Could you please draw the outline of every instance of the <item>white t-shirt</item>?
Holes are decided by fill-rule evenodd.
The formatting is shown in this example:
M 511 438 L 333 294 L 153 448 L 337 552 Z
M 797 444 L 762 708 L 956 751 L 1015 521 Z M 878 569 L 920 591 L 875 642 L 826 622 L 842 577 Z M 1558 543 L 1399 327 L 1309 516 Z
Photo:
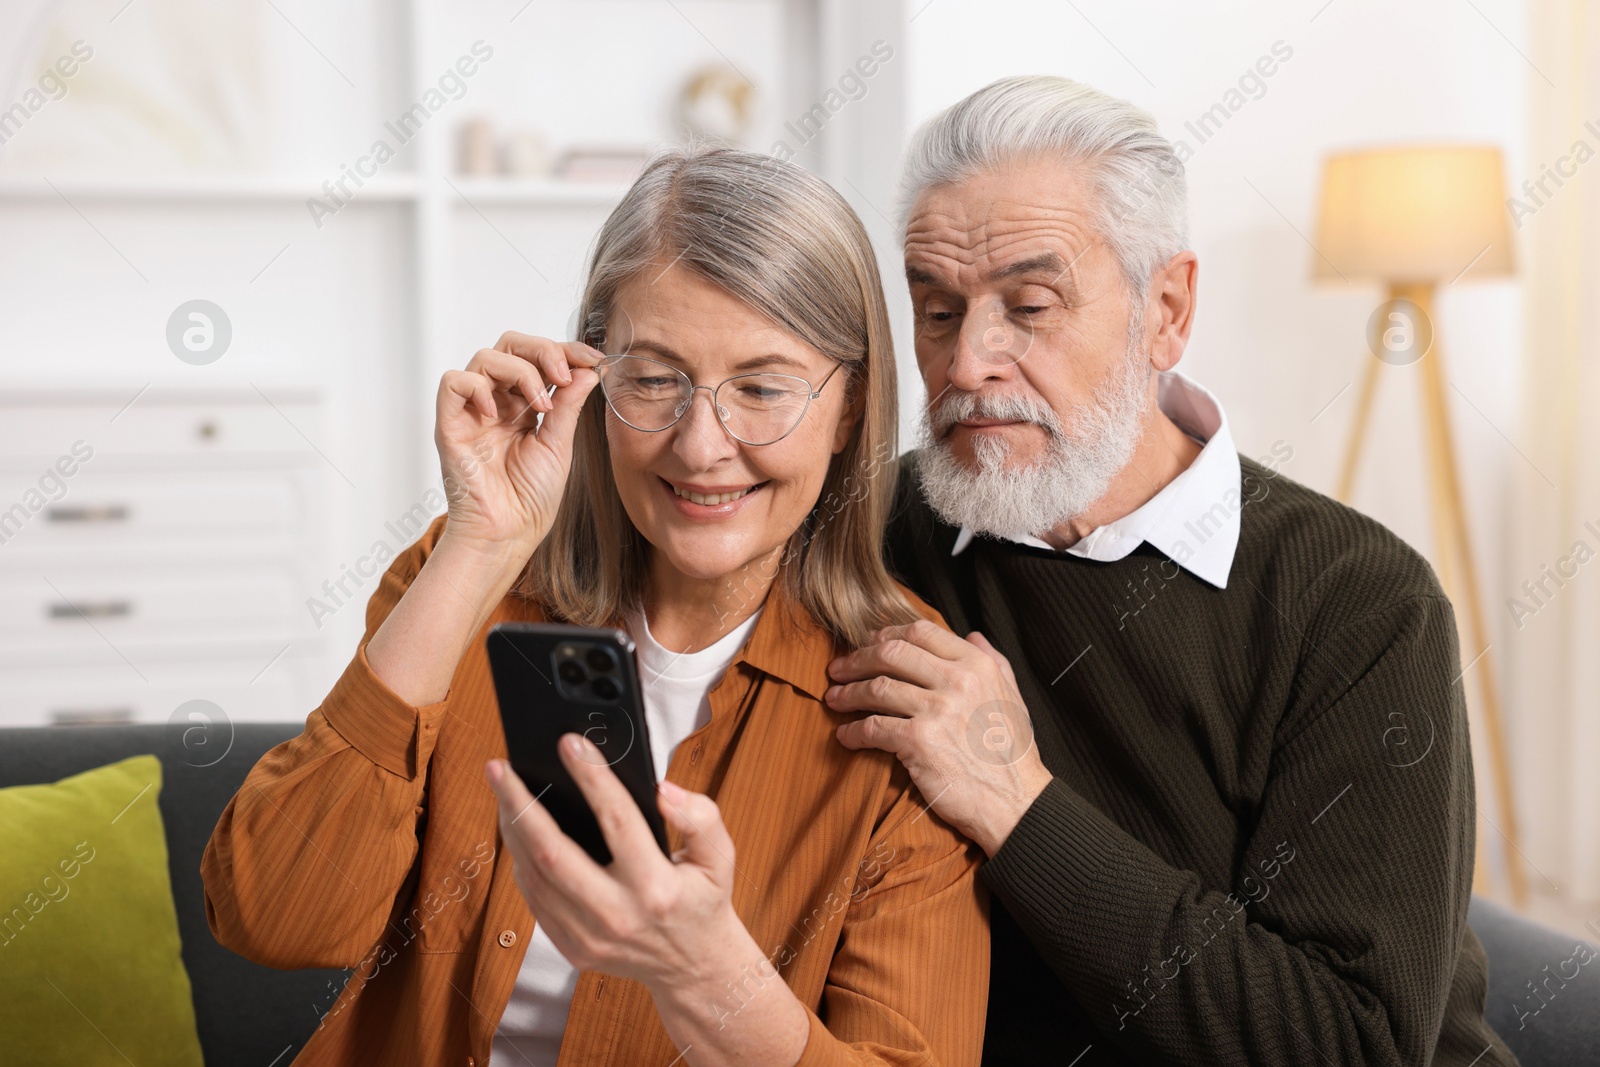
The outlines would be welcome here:
M 709 690 L 739 653 L 759 616 L 759 612 L 703 651 L 682 654 L 669 651 L 654 640 L 642 615 L 631 616 L 625 626 L 635 642 L 646 721 L 650 735 L 652 760 L 658 780 L 664 779 L 672 753 L 681 741 L 710 720 Z M 579 973 L 558 951 L 541 926 L 536 925 L 491 1048 L 491 1063 L 499 1067 L 554 1067 Z

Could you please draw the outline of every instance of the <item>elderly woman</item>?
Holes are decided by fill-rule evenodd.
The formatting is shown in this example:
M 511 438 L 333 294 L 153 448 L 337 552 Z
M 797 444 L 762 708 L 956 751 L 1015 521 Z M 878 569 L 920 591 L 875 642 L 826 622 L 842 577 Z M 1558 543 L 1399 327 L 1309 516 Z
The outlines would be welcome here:
M 896 412 L 890 332 L 872 251 L 860 222 L 834 190 L 799 168 L 761 156 L 723 150 L 666 155 L 649 166 L 601 230 L 581 307 L 582 343 L 509 334 L 440 383 L 435 436 L 449 497 L 448 513 L 390 567 L 368 606 L 366 639 L 302 735 L 263 756 L 219 822 L 202 863 L 211 927 L 221 943 L 268 966 L 356 969 L 296 1064 L 658 1064 L 977 1064 L 989 974 L 986 908 L 974 879 L 979 853 L 933 814 L 890 753 L 844 749 L 833 732 L 848 719 L 823 705 L 829 660 L 887 629 L 939 616 L 887 576 L 879 549 L 892 488 Z M 614 861 L 598 867 L 510 773 L 484 646 L 490 625 L 542 619 L 625 627 L 638 647 L 645 708 L 673 856 L 664 856 L 621 784 L 581 737 L 567 735 L 561 755 L 605 826 Z

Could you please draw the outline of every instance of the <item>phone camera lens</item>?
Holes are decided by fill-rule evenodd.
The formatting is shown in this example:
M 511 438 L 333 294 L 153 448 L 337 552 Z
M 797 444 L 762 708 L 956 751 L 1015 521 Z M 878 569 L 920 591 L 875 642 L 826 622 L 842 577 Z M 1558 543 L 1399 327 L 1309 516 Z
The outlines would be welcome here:
M 603 700 L 615 700 L 620 694 L 620 690 L 614 681 L 610 678 L 601 676 L 593 681 L 592 688 L 595 696 Z
M 558 670 L 561 680 L 574 685 L 580 685 L 587 680 L 587 675 L 582 666 L 576 661 L 568 660 L 560 663 Z
M 616 670 L 616 661 L 612 654 L 606 649 L 599 647 L 592 647 L 587 650 L 585 658 L 590 670 L 599 673 L 610 673 Z

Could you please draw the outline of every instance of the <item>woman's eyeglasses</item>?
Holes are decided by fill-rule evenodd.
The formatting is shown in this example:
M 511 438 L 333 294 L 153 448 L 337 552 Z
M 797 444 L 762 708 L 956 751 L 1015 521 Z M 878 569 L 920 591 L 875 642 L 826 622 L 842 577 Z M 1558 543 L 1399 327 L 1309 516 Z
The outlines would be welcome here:
M 712 406 L 721 425 L 730 436 L 745 444 L 755 446 L 775 443 L 792 432 L 841 364 L 837 364 L 814 390 L 807 380 L 794 375 L 775 373 L 750 373 L 730 377 L 716 386 L 697 386 L 678 368 L 649 357 L 624 354 L 607 357 L 596 367 L 607 404 L 618 418 L 633 428 L 646 432 L 660 432 L 676 424 L 690 408 L 695 390 L 704 389 L 712 394 Z

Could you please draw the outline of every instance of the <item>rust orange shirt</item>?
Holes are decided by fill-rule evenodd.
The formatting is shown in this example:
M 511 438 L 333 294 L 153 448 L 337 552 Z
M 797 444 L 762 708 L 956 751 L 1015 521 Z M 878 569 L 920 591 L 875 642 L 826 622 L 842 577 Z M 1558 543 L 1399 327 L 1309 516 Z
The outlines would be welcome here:
M 263 755 L 221 817 L 201 864 L 210 926 L 220 943 L 256 962 L 281 968 L 336 967 L 355 971 L 298 1057 L 296 1065 L 484 1065 L 536 921 L 514 883 L 510 857 L 500 847 L 495 799 L 483 775 L 486 760 L 507 755 L 485 649 L 487 627 L 502 621 L 542 621 L 537 605 L 509 595 L 494 611 L 457 666 L 447 698 L 425 708 L 407 705 L 371 672 L 364 647 L 415 577 L 443 527 L 442 518 L 389 568 L 368 604 L 366 640 L 302 734 Z M 716 799 L 736 846 L 733 906 L 813 1020 L 802 1064 L 977 1065 L 980 1059 L 990 967 L 986 901 L 974 876 L 983 854 L 930 811 L 896 759 L 885 752 L 846 750 L 833 735 L 844 718 L 822 704 L 827 664 L 837 652 L 829 635 L 775 587 L 744 648 L 709 695 L 712 717 L 674 750 L 667 779 Z M 560 1066 L 665 1067 L 680 1061 L 644 985 L 587 970 L 580 974 L 561 1046 Z M 706 1011 L 732 1012 L 758 989 L 754 975 Z M 919 610 L 942 623 L 935 611 L 907 593 Z

